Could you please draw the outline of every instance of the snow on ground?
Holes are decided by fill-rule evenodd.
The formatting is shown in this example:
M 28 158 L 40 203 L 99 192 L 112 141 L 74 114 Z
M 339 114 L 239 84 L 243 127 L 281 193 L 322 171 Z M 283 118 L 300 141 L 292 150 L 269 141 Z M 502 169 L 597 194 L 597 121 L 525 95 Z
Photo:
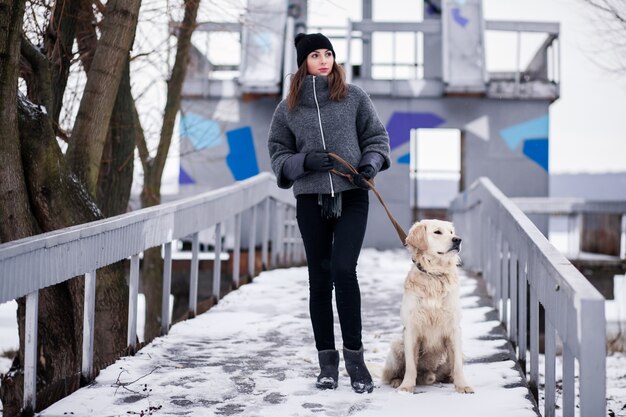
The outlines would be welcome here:
M 457 395 L 449 384 L 417 388 L 414 395 L 400 394 L 378 381 L 390 341 L 400 333 L 399 308 L 402 281 L 409 267 L 405 252 L 364 250 L 359 265 L 363 305 L 364 342 L 367 361 L 378 385 L 372 395 L 353 394 L 342 364 L 339 389 L 330 393 L 314 390 L 313 381 L 318 371 L 307 307 L 306 270 L 301 268 L 265 272 L 252 283 L 225 297 L 215 308 L 193 320 L 173 326 L 169 336 L 156 340 L 133 357 L 123 358 L 102 372 L 94 383 L 44 411 L 43 416 L 70 415 L 111 416 L 135 414 L 212 416 L 217 415 L 268 416 L 349 415 L 365 416 L 418 414 L 423 415 L 534 415 L 525 399 L 526 389 L 521 387 L 501 389 L 516 384 L 519 378 L 508 358 L 504 340 L 497 335 L 498 324 L 492 310 L 483 304 L 474 279 L 462 279 L 464 347 L 467 379 L 478 392 L 474 395 Z M 607 409 L 615 416 L 626 417 L 626 355 L 617 353 L 607 356 Z M 0 352 L 18 347 L 15 320 L 16 303 L 0 304 Z M 7 372 L 11 361 L 0 357 L 0 373 Z M 337 347 L 341 348 L 340 329 L 336 322 Z M 557 382 L 560 378 L 561 362 L 557 362 Z M 500 361 L 484 362 L 499 357 Z M 497 411 L 502 404 L 507 410 Z M 538 369 L 543 369 L 542 358 Z
M 307 275 L 305 267 L 264 272 L 251 283 L 226 296 L 216 307 L 194 319 L 173 326 L 168 337 L 159 338 L 132 357 L 123 358 L 101 372 L 95 382 L 43 411 L 40 416 L 80 415 L 85 416 L 112 416 L 138 414 L 207 416 L 222 415 L 263 416 L 399 416 L 412 414 L 454 416 L 536 416 L 527 389 L 520 385 L 520 378 L 492 309 L 483 305 L 476 280 L 466 277 L 462 280 L 464 349 L 467 358 L 466 375 L 477 394 L 465 395 L 456 393 L 451 383 L 417 388 L 414 395 L 402 394 L 378 381 L 391 339 L 400 335 L 399 310 L 403 280 L 411 262 L 404 251 L 388 252 L 364 250 L 358 267 L 363 301 L 363 330 L 366 359 L 375 376 L 377 386 L 372 394 L 356 394 L 352 390 L 342 364 L 340 368 L 340 384 L 336 391 L 319 391 L 313 386 L 318 368 L 308 312 Z M 336 322 L 337 347 L 341 347 L 339 326 Z

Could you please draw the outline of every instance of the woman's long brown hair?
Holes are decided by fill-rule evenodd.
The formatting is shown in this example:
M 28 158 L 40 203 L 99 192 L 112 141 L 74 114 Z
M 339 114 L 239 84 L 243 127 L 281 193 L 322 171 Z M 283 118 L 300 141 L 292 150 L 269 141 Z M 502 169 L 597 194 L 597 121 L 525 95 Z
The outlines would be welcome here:
M 343 68 L 335 60 L 331 71 L 328 76 L 329 94 L 330 99 L 334 101 L 340 101 L 344 99 L 347 94 L 348 87 L 347 86 L 345 72 Z M 296 107 L 299 101 L 301 88 L 305 79 L 308 74 L 306 60 L 298 69 L 296 73 L 292 77 L 288 96 L 287 98 L 288 110 L 291 111 Z

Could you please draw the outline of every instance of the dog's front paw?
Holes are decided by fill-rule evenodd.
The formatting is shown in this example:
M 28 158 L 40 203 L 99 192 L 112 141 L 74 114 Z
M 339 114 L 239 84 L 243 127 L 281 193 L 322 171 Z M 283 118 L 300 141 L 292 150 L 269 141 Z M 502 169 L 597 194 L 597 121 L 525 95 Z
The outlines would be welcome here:
M 463 386 L 455 386 L 455 390 L 460 393 L 462 393 L 469 394 L 474 393 L 474 389 L 471 387 L 467 385 Z
M 392 388 L 398 388 L 401 384 L 402 380 L 399 378 L 395 378 L 390 381 L 389 384 Z
M 398 391 L 402 392 L 413 393 L 414 389 L 415 389 L 415 385 L 403 384 L 402 384 L 398 387 Z

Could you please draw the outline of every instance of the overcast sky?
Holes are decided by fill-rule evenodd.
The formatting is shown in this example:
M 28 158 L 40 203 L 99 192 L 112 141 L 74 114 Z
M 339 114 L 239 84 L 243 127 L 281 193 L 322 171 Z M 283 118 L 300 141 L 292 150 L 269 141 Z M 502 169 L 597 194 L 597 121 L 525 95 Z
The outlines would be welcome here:
M 550 107 L 550 173 L 626 171 L 626 73 L 621 77 L 606 71 L 591 60 L 598 57 L 597 51 L 609 49 L 600 36 L 597 22 L 589 8 L 583 5 L 584 0 L 483 0 L 484 18 L 494 20 L 523 20 L 559 22 L 561 26 L 561 98 Z M 354 20 L 361 20 L 361 0 L 310 0 L 308 12 L 310 25 L 343 25 L 348 17 Z M 373 0 L 374 20 L 421 20 L 421 0 Z M 492 65 L 501 57 L 505 60 L 516 43 L 501 51 L 491 47 L 488 63 Z M 522 40 L 532 42 L 532 37 L 527 37 Z

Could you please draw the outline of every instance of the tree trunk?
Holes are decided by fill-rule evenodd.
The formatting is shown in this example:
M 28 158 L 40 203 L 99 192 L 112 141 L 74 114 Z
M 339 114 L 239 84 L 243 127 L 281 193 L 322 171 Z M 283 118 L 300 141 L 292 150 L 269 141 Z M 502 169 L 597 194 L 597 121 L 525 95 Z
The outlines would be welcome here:
M 101 36 L 92 63 L 74 127 L 72 137 L 66 154 L 73 172 L 75 173 L 91 195 L 95 197 L 101 159 L 111 117 L 124 67 L 134 39 L 141 0 L 111 0 L 107 3 Z
M 71 174 L 56 141 L 52 128 L 51 120 L 35 106 L 22 99 L 19 103 L 20 144 L 28 189 L 38 223 L 44 232 L 100 219 L 102 215 L 87 193 Z M 81 277 L 40 291 L 38 334 L 38 346 L 39 356 L 37 409 L 41 409 L 62 398 L 77 389 L 80 385 L 84 282 Z M 122 267 L 120 263 L 97 270 L 96 293 L 96 310 L 94 346 L 94 369 L 97 370 L 113 362 L 126 347 L 126 326 L 128 299 L 128 291 Z M 5 416 L 18 415 L 22 402 L 23 376 L 19 370 L 5 376 L 2 382 L 2 398 Z M 24 315 L 23 303 L 19 303 L 18 320 L 20 330 L 21 352 L 18 358 L 19 365 L 23 365 Z
M 180 107 L 182 87 L 184 81 L 189 60 L 189 53 L 191 46 L 191 37 L 196 26 L 197 14 L 200 0 L 185 0 L 185 11 L 183 21 L 179 30 L 176 57 L 170 80 L 168 81 L 167 100 L 164 112 L 163 123 L 156 157 L 150 161 L 145 142 L 138 144 L 144 170 L 144 184 L 141 196 L 142 206 L 147 207 L 160 204 L 161 200 L 160 188 L 163 171 L 171 142 L 176 115 Z M 160 334 L 160 327 L 163 263 L 160 248 L 154 248 L 144 252 L 144 259 L 142 275 L 143 285 L 146 301 L 145 341 L 149 341 Z
M 99 174 L 97 199 L 98 205 L 106 217 L 110 217 L 127 212 L 133 177 L 134 165 L 134 153 L 137 131 L 141 127 L 135 125 L 135 103 L 131 91 L 129 62 L 127 60 L 118 92 L 103 153 Z
M 21 31 L 25 0 L 0 0 L 0 219 L 0 242 L 5 242 L 33 235 L 37 233 L 35 222 L 32 218 L 20 156 L 17 111 L 17 92 L 21 37 Z
M 3 220 L 0 224 L 2 242 L 99 219 L 102 215 L 88 194 L 70 173 L 55 138 L 51 119 L 37 107 L 33 106 L 24 99 L 17 101 L 17 77 L 22 17 L 17 15 L 18 8 L 0 3 L 0 34 L 2 57 L 0 65 L 2 85 L 0 127 L 2 138 L 0 145 L 0 213 Z M 76 390 L 80 385 L 84 285 L 82 277 L 40 291 L 38 331 L 38 367 L 37 408 L 41 409 Z M 94 367 L 96 371 L 114 361 L 126 347 L 126 326 L 128 295 L 122 264 L 118 264 L 98 270 L 96 294 L 96 327 L 94 345 Z M 20 350 L 14 368 L 3 378 L 1 394 L 5 416 L 20 415 L 22 407 L 23 385 L 24 319 L 25 313 L 23 300 L 18 300 L 18 321 L 20 337 Z M 50 76 L 46 59 L 38 50 L 25 43 L 22 51 L 32 71 L 29 88 L 36 100 L 49 108 Z M 17 38 L 10 38 L 11 32 L 5 32 L 6 22 L 12 23 L 11 29 Z M 19 111 L 19 142 L 18 137 L 18 107 Z M 13 49 L 8 46 L 12 41 Z

